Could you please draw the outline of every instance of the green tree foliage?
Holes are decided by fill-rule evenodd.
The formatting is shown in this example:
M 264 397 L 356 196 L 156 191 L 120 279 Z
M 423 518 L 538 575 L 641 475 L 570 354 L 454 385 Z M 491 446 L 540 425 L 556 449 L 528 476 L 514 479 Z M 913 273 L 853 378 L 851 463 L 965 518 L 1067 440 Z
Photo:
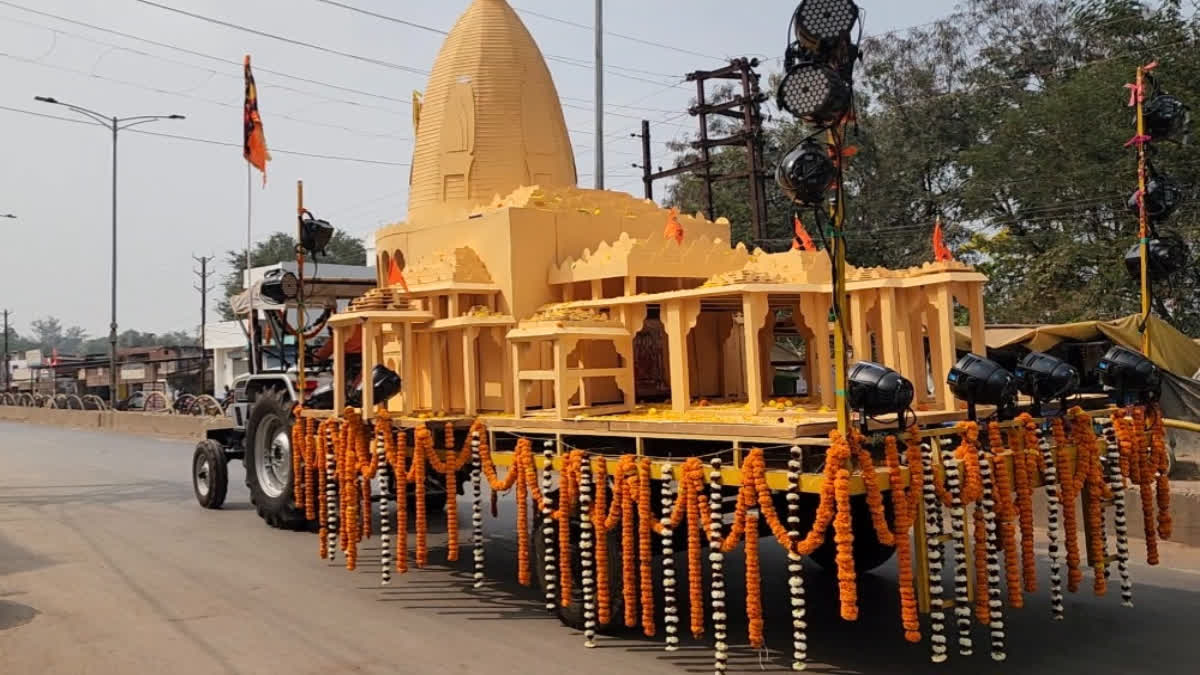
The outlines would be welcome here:
M 1122 145 L 1135 134 L 1125 84 L 1132 81 L 1137 65 L 1158 61 L 1155 74 L 1164 88 L 1200 110 L 1200 23 L 1193 8 L 1175 0 L 1152 4 L 1133 0 L 967 0 L 952 15 L 932 24 L 867 40 L 857 76 L 857 123 L 850 128 L 847 142 L 858 150 L 847 171 L 849 259 L 857 265 L 907 266 L 932 259 L 930 237 L 936 216 L 944 218 L 948 243 L 957 254 L 989 275 L 987 310 L 991 322 L 1054 322 L 1116 317 L 1138 311 L 1138 288 L 1125 271 L 1121 258 L 1137 237 L 1137 221 L 1125 205 L 1136 186 L 1136 155 Z M 1161 144 L 1154 149 L 1154 163 L 1185 187 L 1185 202 L 1163 229 L 1179 233 L 1192 246 L 1191 265 L 1168 281 L 1157 284 L 1155 310 L 1189 333 L 1200 334 L 1200 269 L 1195 257 L 1200 250 L 1200 149 Z M 716 211 L 734 222 L 734 240 L 749 243 L 747 189 L 743 180 L 716 185 Z M 790 245 L 792 210 L 772 184 L 765 248 L 777 251 Z M 809 131 L 789 119 L 770 121 L 764 129 L 769 169 Z M 669 188 L 666 201 L 689 213 L 702 209 L 702 182 L 689 174 Z M 714 152 L 715 173 L 745 171 L 745 149 L 731 146 Z M 674 145 L 677 166 L 697 158 L 685 142 Z M 729 133 L 728 122 L 718 120 L 709 135 Z
M 293 235 L 282 232 L 276 232 L 266 239 L 256 243 L 251 253 L 252 266 L 256 267 L 286 262 L 294 262 L 296 257 L 296 241 Z M 323 263 L 351 265 L 364 265 L 366 253 L 362 239 L 352 236 L 341 230 L 336 230 L 327 247 L 328 255 L 319 257 L 318 262 Z M 230 271 L 224 277 L 222 282 L 224 297 L 218 305 L 218 309 L 225 320 L 233 320 L 235 316 L 228 300 L 244 290 L 243 277 L 246 265 L 245 250 L 229 250 L 226 254 L 226 265 Z

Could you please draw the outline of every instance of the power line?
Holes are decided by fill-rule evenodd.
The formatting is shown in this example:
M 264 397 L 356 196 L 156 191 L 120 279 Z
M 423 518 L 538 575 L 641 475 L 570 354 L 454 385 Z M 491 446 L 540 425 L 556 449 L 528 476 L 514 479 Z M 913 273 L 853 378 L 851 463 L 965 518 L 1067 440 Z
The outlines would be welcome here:
M 648 46 L 713 60 L 725 60 L 725 58 L 702 53 L 629 35 L 604 30 L 604 34 Z M 531 10 L 515 7 L 520 13 L 546 20 L 586 30 L 590 32 L 594 30 L 593 26 L 580 23 L 548 15 Z
M 111 82 L 155 93 L 190 99 L 221 107 L 240 110 L 243 106 L 183 92 L 167 90 L 133 81 L 116 78 L 78 69 L 43 62 L 0 51 L 0 57 L 8 58 L 19 62 L 77 75 Z M 271 117 L 308 125 L 343 131 L 354 135 L 372 138 L 387 138 L 395 140 L 412 142 L 413 138 L 380 132 L 367 132 L 345 126 L 294 117 L 284 113 L 273 113 Z
M 270 151 L 274 154 L 292 155 L 317 159 L 321 159 L 400 167 L 409 167 L 411 163 L 315 153 L 277 148 L 272 147 Z M 242 148 L 243 144 L 199 137 L 150 131 L 141 129 L 129 129 L 129 133 L 228 147 Z M 60 116 L 1 105 L 0 110 L 60 121 L 82 124 L 94 124 L 86 120 Z
M 292 45 L 302 47 L 329 54 L 374 65 L 419 75 L 429 75 L 428 71 L 392 62 L 343 51 L 309 42 L 240 25 L 216 18 L 157 3 L 150 0 L 135 0 L 136 2 L 198 20 Z
M 368 10 L 333 0 L 315 0 L 318 2 L 385 21 L 394 23 L 444 36 L 449 34 L 449 31 L 432 26 L 418 23 L 397 17 Z M 674 78 L 676 74 L 666 74 L 629 67 L 607 64 L 603 69 L 618 77 L 657 84 L 663 84 L 659 81 L 647 79 L 613 71 L 627 71 L 661 77 Z M 544 57 L 548 60 L 588 69 L 592 68 L 592 64 L 575 58 L 546 53 Z

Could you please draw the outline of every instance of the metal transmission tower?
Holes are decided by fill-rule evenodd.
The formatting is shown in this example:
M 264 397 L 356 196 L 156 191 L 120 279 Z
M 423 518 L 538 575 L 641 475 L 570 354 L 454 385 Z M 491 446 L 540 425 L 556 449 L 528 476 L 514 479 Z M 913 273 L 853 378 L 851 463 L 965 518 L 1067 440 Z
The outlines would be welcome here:
M 766 181 L 769 173 L 765 170 L 762 104 L 770 98 L 759 89 L 760 77 L 755 68 L 760 64 L 757 59 L 738 58 L 730 61 L 729 65 L 716 70 L 691 72 L 686 76 L 686 80 L 696 82 L 697 90 L 696 104 L 687 111 L 698 119 L 699 138 L 689 145 L 700 153 L 700 159 L 671 169 L 653 171 L 651 165 L 650 123 L 643 120 L 641 134 L 632 134 L 642 140 L 643 163 L 634 167 L 643 169 L 644 194 L 647 199 L 653 199 L 653 181 L 685 173 L 694 173 L 703 180 L 705 214 L 711 220 L 716 217 L 713 198 L 713 183 L 730 180 L 748 180 L 751 211 L 751 233 L 755 240 L 764 240 L 767 217 L 767 202 Z M 746 149 L 746 170 L 737 173 L 717 174 L 712 171 L 712 150 L 717 147 L 744 145 Z M 711 80 L 728 80 L 740 83 L 741 93 L 716 104 L 709 101 L 706 83 Z M 742 121 L 741 127 L 727 137 L 709 138 L 709 119 L 713 114 Z

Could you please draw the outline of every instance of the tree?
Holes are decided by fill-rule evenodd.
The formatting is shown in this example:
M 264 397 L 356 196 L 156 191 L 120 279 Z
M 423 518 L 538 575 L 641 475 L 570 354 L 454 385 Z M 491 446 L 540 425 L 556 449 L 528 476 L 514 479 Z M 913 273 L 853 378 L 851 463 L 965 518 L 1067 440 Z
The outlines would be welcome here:
M 1158 61 L 1155 73 L 1167 90 L 1200 107 L 1200 19 L 1184 14 L 1180 0 L 1166 0 L 1153 6 L 1134 0 L 967 0 L 951 15 L 935 23 L 864 43 L 865 62 L 856 70 L 857 110 L 847 141 L 857 148 L 846 174 L 848 259 L 854 264 L 901 267 L 931 260 L 930 236 L 935 218 L 944 218 L 949 246 L 990 277 L 986 295 L 988 319 L 995 322 L 1060 322 L 1115 317 L 1138 311 L 1138 287 L 1123 269 L 1122 256 L 1137 240 L 1137 221 L 1125 205 L 1136 188 L 1135 152 L 1122 146 L 1135 134 L 1125 88 L 1138 65 Z M 1183 204 L 1164 229 L 1177 232 L 1192 246 L 1191 264 L 1155 289 L 1155 310 L 1186 332 L 1200 334 L 1200 266 L 1194 261 L 1200 242 L 1200 159 L 1193 148 L 1156 144 L 1154 163 L 1185 188 Z M 716 214 L 731 216 L 735 241 L 748 241 L 745 184 L 735 181 L 715 188 Z M 788 118 L 764 128 L 769 167 L 811 131 Z M 778 251 L 791 237 L 791 208 L 772 186 L 766 245 Z M 668 192 L 667 202 L 689 212 L 701 208 L 701 184 L 698 176 L 682 176 Z M 713 154 L 716 173 L 745 167 L 744 148 L 728 147 Z M 696 159 L 684 142 L 676 145 L 677 165 Z M 723 133 L 719 120 L 709 132 Z
M 256 267 L 294 261 L 296 257 L 296 240 L 291 234 L 277 231 L 265 240 L 256 243 L 251 253 L 252 266 Z M 319 258 L 320 262 L 333 264 L 360 265 L 365 264 L 366 252 L 362 239 L 352 236 L 341 230 L 335 230 L 327 248 L 328 254 Z M 228 250 L 226 256 L 226 264 L 230 270 L 223 279 L 224 298 L 217 306 L 225 320 L 232 320 L 236 317 L 229 302 L 231 298 L 244 290 L 243 277 L 246 266 L 245 250 Z
M 49 354 L 55 350 L 62 354 L 73 354 L 79 352 L 88 336 L 85 330 L 77 325 L 64 329 L 59 319 L 51 316 L 33 320 L 31 324 L 36 348 L 40 348 L 44 353 Z

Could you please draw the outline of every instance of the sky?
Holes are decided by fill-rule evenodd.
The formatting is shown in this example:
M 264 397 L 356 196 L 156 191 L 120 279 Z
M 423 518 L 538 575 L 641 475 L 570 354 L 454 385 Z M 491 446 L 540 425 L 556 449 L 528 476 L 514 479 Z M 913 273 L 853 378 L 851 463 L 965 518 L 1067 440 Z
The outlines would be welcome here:
M 295 227 L 296 181 L 303 179 L 306 207 L 341 228 L 370 240 L 378 226 L 404 220 L 412 144 L 410 94 L 422 89 L 443 36 L 470 0 L 335 0 L 340 3 L 418 25 L 399 24 L 316 0 L 153 0 L 158 6 L 136 0 L 0 0 L 0 148 L 0 214 L 13 213 L 18 219 L 0 218 L 0 309 L 10 309 L 16 330 L 27 334 L 31 320 L 53 315 L 96 336 L 107 335 L 110 311 L 112 134 L 64 108 L 33 101 L 43 95 L 113 116 L 182 114 L 187 119 L 155 122 L 120 134 L 118 142 L 118 321 L 120 328 L 146 331 L 197 330 L 200 310 L 193 256 L 216 256 L 214 282 L 226 271 L 225 250 L 245 247 L 249 196 L 255 240 Z M 721 66 L 727 57 L 759 56 L 764 76 L 778 67 L 794 1 L 756 0 L 742 13 L 726 0 L 605 0 L 605 180 L 607 189 L 640 192 L 640 140 L 630 137 L 644 118 L 651 121 L 655 165 L 670 165 L 664 143 L 696 129 L 684 111 L 695 91 L 683 73 Z M 582 186 L 594 185 L 593 1 L 510 0 L 546 56 L 564 107 Z M 252 54 L 268 146 L 274 152 L 265 188 L 256 172 L 248 191 L 246 164 L 241 155 L 242 55 Z M 934 20 L 952 11 L 954 0 L 861 0 L 867 35 L 891 32 Z M 257 35 L 168 10 L 164 6 L 255 30 Z M 219 290 L 210 294 L 209 308 L 216 307 Z

